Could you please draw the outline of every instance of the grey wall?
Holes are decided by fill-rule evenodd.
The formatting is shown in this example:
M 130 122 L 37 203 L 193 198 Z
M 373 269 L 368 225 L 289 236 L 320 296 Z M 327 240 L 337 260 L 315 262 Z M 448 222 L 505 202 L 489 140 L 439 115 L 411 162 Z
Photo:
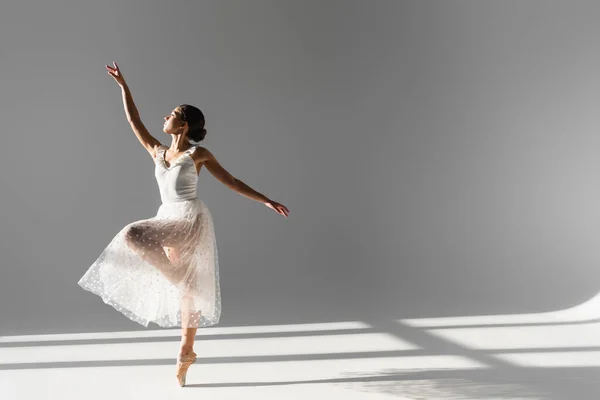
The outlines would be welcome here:
M 600 94 L 598 39 L 600 4 L 592 1 L 280 1 L 93 1 L 9 1 L 0 14 L 0 113 L 4 143 L 0 164 L 0 334 L 136 329 L 140 328 L 75 283 L 124 224 L 154 215 L 160 203 L 151 160 L 125 121 L 119 89 L 103 67 L 115 60 L 121 67 L 147 128 L 166 145 L 170 138 L 161 132 L 162 117 L 181 102 L 195 104 L 206 112 L 208 134 L 204 144 L 233 175 L 291 209 L 288 219 L 227 189 L 203 169 L 198 193 L 213 213 L 218 244 L 223 302 L 222 325 L 334 321 L 357 318 L 404 318 L 546 311 L 578 304 L 596 294 L 600 286 L 600 142 L 598 113 Z

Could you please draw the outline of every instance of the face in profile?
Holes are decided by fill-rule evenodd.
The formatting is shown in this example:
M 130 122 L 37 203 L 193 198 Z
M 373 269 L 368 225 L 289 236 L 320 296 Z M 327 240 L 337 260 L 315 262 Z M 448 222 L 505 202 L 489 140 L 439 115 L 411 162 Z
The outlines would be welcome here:
M 181 112 L 177 106 L 169 115 L 164 117 L 163 132 L 169 134 L 173 134 L 182 133 L 181 128 L 185 126 L 186 122 L 183 121 Z

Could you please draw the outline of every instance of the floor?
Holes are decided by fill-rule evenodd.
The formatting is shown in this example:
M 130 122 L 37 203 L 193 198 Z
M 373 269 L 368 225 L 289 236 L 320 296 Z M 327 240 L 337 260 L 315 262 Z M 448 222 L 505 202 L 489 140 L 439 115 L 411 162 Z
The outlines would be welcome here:
M 501 315 L 374 321 L 358 321 L 274 326 L 214 327 L 199 330 L 195 348 L 199 360 L 189 369 L 186 388 L 179 388 L 174 377 L 175 361 L 179 343 L 179 329 L 71 334 L 59 334 L 0 337 L 0 398 L 4 400 L 21 399 L 166 399 L 207 398 L 214 399 L 476 399 L 592 399 L 600 396 L 600 323 L 597 317 L 600 306 L 600 295 L 583 304 L 570 309 L 539 314 Z

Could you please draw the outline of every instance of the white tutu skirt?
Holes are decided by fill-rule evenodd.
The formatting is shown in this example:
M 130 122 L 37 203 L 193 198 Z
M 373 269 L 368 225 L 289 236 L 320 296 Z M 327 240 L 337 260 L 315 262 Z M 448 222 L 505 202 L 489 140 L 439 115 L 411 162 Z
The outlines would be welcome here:
M 82 288 L 100 296 L 105 303 L 110 305 L 130 319 L 146 327 L 151 321 L 162 327 L 206 327 L 218 323 L 221 313 L 221 304 L 217 250 L 212 216 L 202 200 L 195 198 L 190 200 L 162 203 L 155 217 L 133 222 L 125 226 L 112 240 L 78 283 Z

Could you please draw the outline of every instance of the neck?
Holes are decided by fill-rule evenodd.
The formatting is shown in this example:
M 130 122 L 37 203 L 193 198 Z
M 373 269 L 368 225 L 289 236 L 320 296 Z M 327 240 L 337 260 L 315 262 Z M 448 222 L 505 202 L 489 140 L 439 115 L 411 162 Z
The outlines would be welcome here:
M 192 146 L 192 145 L 187 137 L 188 136 L 180 135 L 171 135 L 172 137 L 172 142 L 170 148 L 171 152 L 182 152 L 186 150 Z

